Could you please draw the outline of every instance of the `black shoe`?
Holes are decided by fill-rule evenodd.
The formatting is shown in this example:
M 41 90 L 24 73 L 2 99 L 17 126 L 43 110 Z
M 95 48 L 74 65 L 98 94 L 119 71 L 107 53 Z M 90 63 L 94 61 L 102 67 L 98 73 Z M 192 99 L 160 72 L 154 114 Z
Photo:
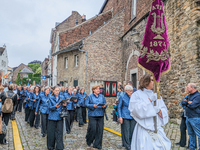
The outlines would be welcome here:
M 42 137 L 45 137 L 47 135 L 43 134 L 42 133 Z
M 179 143 L 175 143 L 175 145 L 180 145 L 180 141 Z
M 70 134 L 70 131 L 67 131 L 67 134 Z

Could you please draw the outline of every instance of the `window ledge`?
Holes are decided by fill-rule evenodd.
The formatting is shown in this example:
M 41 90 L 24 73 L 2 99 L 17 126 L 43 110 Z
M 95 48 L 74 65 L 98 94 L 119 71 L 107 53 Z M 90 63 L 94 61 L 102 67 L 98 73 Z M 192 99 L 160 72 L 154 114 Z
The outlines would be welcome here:
M 130 25 L 132 22 L 136 17 L 137 16 L 133 16 L 129 22 Z

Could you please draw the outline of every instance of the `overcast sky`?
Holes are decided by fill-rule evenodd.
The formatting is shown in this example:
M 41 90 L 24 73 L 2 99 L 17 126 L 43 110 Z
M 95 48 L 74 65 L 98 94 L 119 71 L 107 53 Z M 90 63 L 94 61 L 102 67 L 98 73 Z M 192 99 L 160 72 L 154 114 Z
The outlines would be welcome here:
M 51 29 L 55 27 L 55 22 L 62 22 L 71 15 L 72 11 L 78 11 L 81 15 L 86 14 L 86 20 L 98 14 L 105 0 L 1 0 L 0 9 L 0 46 L 1 48 L 5 42 L 7 48 L 9 64 L 7 64 L 11 67 L 15 67 L 23 63 L 27 65 L 30 61 L 37 60 L 43 61 L 45 57 L 48 57 L 49 51 L 51 47 L 50 42 L 50 37 Z

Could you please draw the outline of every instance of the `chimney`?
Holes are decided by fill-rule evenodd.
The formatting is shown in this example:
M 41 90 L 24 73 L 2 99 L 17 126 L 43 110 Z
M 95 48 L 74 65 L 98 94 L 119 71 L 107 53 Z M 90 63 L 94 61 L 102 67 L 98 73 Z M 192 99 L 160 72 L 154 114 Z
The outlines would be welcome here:
M 82 22 L 86 21 L 86 15 L 83 14 L 82 18 Z

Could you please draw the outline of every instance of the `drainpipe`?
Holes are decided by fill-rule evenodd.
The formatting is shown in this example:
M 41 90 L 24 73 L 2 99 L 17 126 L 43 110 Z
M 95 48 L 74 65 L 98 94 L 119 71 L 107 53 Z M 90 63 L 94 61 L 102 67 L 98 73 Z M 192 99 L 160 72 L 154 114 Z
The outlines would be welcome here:
M 82 45 L 81 45 L 78 50 L 85 53 L 85 90 L 87 93 L 87 51 L 83 50 L 80 49 L 84 46 Z

